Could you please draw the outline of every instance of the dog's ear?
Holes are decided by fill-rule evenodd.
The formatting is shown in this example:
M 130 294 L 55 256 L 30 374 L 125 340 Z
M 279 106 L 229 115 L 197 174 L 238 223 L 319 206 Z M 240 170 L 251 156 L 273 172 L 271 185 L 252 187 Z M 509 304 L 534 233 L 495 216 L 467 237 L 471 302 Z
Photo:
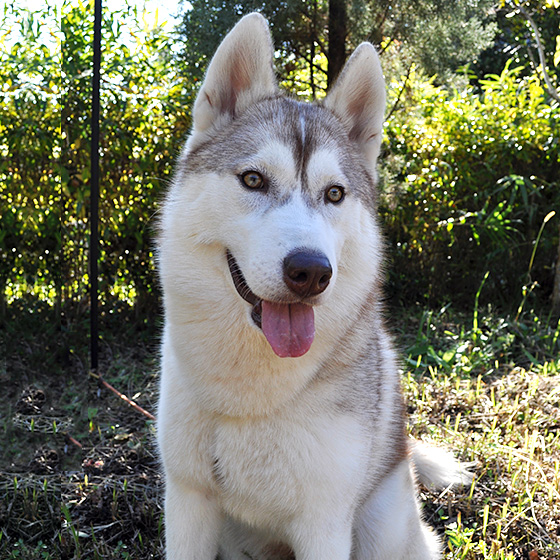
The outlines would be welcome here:
M 362 43 L 354 52 L 347 62 L 334 86 L 325 99 L 324 105 L 337 115 L 347 129 L 350 139 L 360 145 L 373 168 L 380 151 L 385 107 L 385 84 L 381 67 L 376 50 L 370 43 Z
M 242 112 L 252 103 L 266 97 L 273 95 L 278 91 L 273 66 L 273 47 L 267 21 L 259 13 L 252 13 L 242 18 L 223 40 L 211 61 L 193 109 L 194 133 L 202 133 Z

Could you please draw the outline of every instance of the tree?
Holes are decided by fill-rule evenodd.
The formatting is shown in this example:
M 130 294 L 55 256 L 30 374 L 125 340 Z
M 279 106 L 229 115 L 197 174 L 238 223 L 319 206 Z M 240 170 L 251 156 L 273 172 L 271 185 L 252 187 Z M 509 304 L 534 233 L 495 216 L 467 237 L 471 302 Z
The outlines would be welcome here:
M 540 70 L 548 92 L 556 101 L 560 103 L 560 96 L 556 87 L 552 82 L 549 72 L 547 61 L 547 57 L 540 30 L 535 20 L 527 7 L 522 3 L 512 0 L 509 1 L 505 0 L 505 5 L 511 5 L 515 10 L 519 12 L 526 21 L 531 30 L 534 37 L 536 50 L 538 54 Z M 556 50 L 554 51 L 554 60 L 553 65 L 556 66 L 560 60 L 560 34 L 556 38 Z M 546 5 L 551 8 L 553 1 L 557 9 L 560 5 L 559 0 L 547 0 Z
M 552 82 L 557 82 L 560 65 L 560 0 L 527 0 L 523 2 L 516 0 L 502 0 L 497 4 L 496 15 L 497 31 L 493 44 L 482 52 L 471 68 L 477 76 L 482 78 L 487 74 L 495 74 L 500 72 L 508 59 L 513 58 L 516 66 L 526 66 L 525 73 L 535 72 L 541 72 L 544 65 Z
M 277 0 L 267 3 L 257 0 L 194 0 L 183 5 L 183 18 L 178 30 L 185 44 L 180 56 L 186 65 L 186 71 L 200 80 L 207 62 L 223 37 L 241 16 L 252 11 L 259 11 L 268 18 L 278 53 L 279 71 L 282 79 L 301 93 L 319 94 L 330 86 L 345 62 L 347 55 L 362 41 L 371 41 L 383 52 L 389 44 L 400 47 L 401 52 L 414 58 L 431 74 L 438 73 L 443 78 L 474 58 L 479 52 L 491 43 L 495 29 L 490 11 L 493 0 L 377 0 L 315 0 L 311 2 L 296 0 Z
M 329 0 L 328 42 L 328 57 L 327 80 L 328 87 L 332 84 L 342 69 L 346 58 L 347 25 L 346 0 Z
M 326 67 L 317 59 L 320 53 L 326 54 L 326 44 L 325 35 L 327 6 L 325 0 L 315 0 L 311 2 L 302 2 L 298 0 L 274 0 L 270 2 L 264 2 L 257 0 L 246 0 L 239 2 L 232 0 L 195 0 L 184 5 L 183 18 L 178 30 L 183 42 L 180 58 L 185 65 L 184 72 L 197 82 L 202 79 L 207 64 L 225 35 L 243 15 L 255 11 L 261 12 L 269 21 L 277 53 L 277 68 L 282 79 L 290 81 L 289 85 L 296 91 L 311 90 L 316 92 L 325 87 Z
M 378 0 L 374 2 L 367 0 L 353 0 L 350 9 L 351 28 L 355 31 L 350 38 L 353 47 L 362 40 L 369 40 L 384 50 L 390 46 L 399 45 L 399 56 L 405 56 L 421 66 L 428 75 L 438 74 L 441 81 L 447 78 L 460 67 L 476 58 L 479 52 L 491 44 L 496 30 L 493 9 L 493 0 L 460 0 L 456 1 L 444 0 Z

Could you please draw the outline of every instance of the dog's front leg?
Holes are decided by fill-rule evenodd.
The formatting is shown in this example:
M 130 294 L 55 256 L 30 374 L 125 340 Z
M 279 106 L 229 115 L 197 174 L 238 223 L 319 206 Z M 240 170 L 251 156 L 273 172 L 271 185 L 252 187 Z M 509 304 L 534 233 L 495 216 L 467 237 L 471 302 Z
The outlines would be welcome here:
M 218 541 L 222 523 L 222 515 L 215 498 L 204 492 L 187 487 L 180 483 L 168 479 L 167 483 L 165 503 L 166 547 L 166 560 L 215 560 L 218 550 Z
M 296 560 L 349 560 L 352 547 L 352 528 L 351 524 L 333 528 L 331 523 L 327 522 L 323 523 L 318 523 L 316 519 L 313 523 L 304 523 L 297 529 L 293 540 L 295 556 Z

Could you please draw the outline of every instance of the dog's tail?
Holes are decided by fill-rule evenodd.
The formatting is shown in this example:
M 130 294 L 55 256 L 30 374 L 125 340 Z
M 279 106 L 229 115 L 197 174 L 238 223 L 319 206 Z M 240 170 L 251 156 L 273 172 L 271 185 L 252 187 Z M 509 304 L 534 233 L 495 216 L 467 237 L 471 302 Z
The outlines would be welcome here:
M 468 469 L 474 465 L 474 463 L 460 463 L 449 451 L 413 439 L 411 442 L 411 452 L 414 469 L 418 479 L 424 486 L 434 489 L 443 489 L 450 486 L 463 485 L 470 485 L 474 476 Z

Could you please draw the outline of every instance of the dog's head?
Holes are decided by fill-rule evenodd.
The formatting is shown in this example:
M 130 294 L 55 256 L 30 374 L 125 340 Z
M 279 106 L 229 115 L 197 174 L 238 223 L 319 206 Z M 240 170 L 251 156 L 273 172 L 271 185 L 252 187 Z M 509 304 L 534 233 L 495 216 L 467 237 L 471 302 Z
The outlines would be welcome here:
M 366 42 L 356 49 L 327 98 L 320 104 L 302 103 L 279 94 L 273 68 L 273 49 L 267 23 L 261 15 L 252 14 L 243 18 L 222 42 L 210 64 L 193 109 L 193 129 L 180 159 L 171 197 L 175 203 L 170 226 L 192 252 L 201 247 L 218 255 L 222 269 L 226 271 L 227 287 L 247 310 L 247 321 L 262 330 L 276 355 L 296 357 L 308 351 L 315 336 L 314 307 L 329 302 L 333 292 L 338 290 L 337 299 L 347 300 L 347 311 L 359 307 L 367 291 L 362 288 L 378 275 L 380 242 L 375 219 L 375 165 L 380 149 L 385 98 L 384 80 L 375 48 Z

